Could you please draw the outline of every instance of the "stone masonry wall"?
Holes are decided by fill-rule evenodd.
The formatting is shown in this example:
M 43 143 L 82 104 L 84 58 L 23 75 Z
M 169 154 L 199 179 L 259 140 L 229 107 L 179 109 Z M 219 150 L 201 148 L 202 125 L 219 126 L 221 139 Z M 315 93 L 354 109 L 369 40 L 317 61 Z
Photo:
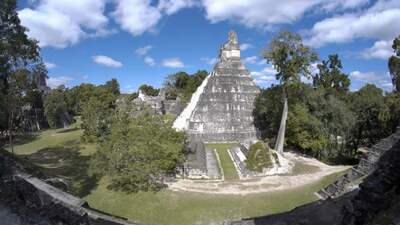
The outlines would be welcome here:
M 0 152 L 0 167 L 8 169 L 0 171 L 0 200 L 3 205 L 7 206 L 12 213 L 18 217 L 21 225 L 134 225 L 138 224 L 119 217 L 109 215 L 93 209 L 89 206 L 87 202 L 79 198 L 75 197 L 52 186 L 43 181 L 20 170 L 21 166 L 16 163 L 14 159 L 4 152 Z

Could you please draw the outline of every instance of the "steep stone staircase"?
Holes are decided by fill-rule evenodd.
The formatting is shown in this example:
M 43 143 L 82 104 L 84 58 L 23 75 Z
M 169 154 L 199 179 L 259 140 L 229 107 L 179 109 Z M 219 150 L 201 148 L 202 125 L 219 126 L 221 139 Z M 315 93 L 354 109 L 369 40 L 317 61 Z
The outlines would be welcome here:
M 398 126 L 396 132 L 384 139 L 379 142 L 370 148 L 366 154 L 360 161 L 357 165 L 350 169 L 351 170 L 339 178 L 334 182 L 316 193 L 317 196 L 322 199 L 333 198 L 340 196 L 343 194 L 351 191 L 358 187 L 358 184 L 362 182 L 362 179 L 368 175 L 375 170 L 376 164 L 380 157 L 396 143 L 400 138 L 400 126 Z

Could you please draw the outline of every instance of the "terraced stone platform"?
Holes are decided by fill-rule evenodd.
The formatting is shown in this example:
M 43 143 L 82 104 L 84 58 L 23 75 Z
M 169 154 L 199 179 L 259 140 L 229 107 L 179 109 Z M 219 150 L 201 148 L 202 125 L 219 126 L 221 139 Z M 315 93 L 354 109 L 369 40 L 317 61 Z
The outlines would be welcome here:
M 220 49 L 219 58 L 213 70 L 205 81 L 203 85 L 198 88 L 202 93 L 196 92 L 188 106 L 193 107 L 190 111 L 186 109 L 184 111 L 174 124 L 174 128 L 186 130 L 189 136 L 192 141 L 202 141 L 206 143 L 242 143 L 248 141 L 256 140 L 256 130 L 254 126 L 252 113 L 254 100 L 259 90 L 251 77 L 249 72 L 241 61 L 240 54 L 240 49 L 235 32 L 230 32 L 228 42 L 222 45 Z M 184 118 L 182 114 L 186 114 Z

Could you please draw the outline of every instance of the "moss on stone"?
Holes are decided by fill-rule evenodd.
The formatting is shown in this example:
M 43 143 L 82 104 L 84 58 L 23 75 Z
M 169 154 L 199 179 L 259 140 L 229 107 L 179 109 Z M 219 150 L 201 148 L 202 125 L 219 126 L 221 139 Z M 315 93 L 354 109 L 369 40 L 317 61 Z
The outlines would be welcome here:
M 272 153 L 269 148 L 266 144 L 260 141 L 259 141 L 252 145 L 251 145 L 248 153 L 245 162 L 247 169 L 252 170 L 250 171 L 262 172 L 264 168 L 269 168 L 273 167 L 274 163 L 272 158 L 271 157 L 271 153 Z

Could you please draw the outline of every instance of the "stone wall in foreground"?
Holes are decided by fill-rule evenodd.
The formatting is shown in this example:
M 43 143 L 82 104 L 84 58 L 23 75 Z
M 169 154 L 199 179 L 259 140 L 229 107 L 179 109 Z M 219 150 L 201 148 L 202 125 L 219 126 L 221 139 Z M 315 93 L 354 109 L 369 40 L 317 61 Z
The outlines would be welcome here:
M 30 175 L 25 172 L 20 170 L 21 166 L 16 164 L 14 159 L 7 153 L 0 149 L 0 152 L 0 168 L 4 168 L 0 173 L 0 202 L 14 215 L 19 218 L 19 225 L 134 225 L 139 224 L 120 217 L 108 215 L 102 212 L 90 208 L 87 202 L 50 185 L 36 177 Z

